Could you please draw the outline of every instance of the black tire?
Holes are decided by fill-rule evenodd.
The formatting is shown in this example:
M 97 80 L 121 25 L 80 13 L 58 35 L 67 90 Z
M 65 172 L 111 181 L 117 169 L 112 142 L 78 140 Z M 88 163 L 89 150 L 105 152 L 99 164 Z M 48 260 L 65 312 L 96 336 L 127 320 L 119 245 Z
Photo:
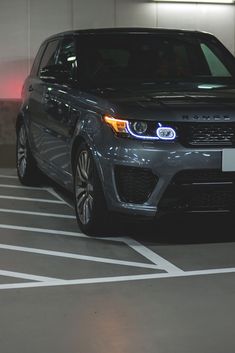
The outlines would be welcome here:
M 78 148 L 75 160 L 74 177 L 74 190 L 75 208 L 78 224 L 81 230 L 86 234 L 92 236 L 107 236 L 106 232 L 108 231 L 108 213 L 105 199 L 102 187 L 93 157 L 88 147 L 84 142 Z
M 39 177 L 40 173 L 38 169 L 35 161 L 30 150 L 28 139 L 25 126 L 23 122 L 22 122 L 19 127 L 17 131 L 16 155 L 16 162 L 17 172 L 20 182 L 24 185 L 29 186 L 38 185 L 39 183 Z

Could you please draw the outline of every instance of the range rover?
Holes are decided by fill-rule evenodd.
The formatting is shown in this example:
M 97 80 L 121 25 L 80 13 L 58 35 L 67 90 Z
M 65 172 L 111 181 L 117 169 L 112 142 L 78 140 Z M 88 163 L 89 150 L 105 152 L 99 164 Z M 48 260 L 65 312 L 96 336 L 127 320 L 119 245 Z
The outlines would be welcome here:
M 235 58 L 219 40 L 211 34 L 195 31 L 144 28 L 113 28 L 70 31 L 52 36 L 43 42 L 36 57 L 30 74 L 24 84 L 22 92 L 22 105 L 16 122 L 17 142 L 17 170 L 20 181 L 26 185 L 35 184 L 41 171 L 73 193 L 77 219 L 81 230 L 90 235 L 96 234 L 109 218 L 109 212 L 153 218 L 169 212 L 231 212 L 234 206 L 235 154 Z

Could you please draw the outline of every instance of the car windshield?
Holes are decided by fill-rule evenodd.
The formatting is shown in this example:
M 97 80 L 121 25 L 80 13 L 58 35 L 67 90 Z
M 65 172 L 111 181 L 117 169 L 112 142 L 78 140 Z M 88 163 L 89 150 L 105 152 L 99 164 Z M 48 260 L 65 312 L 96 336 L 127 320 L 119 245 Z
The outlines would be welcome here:
M 235 61 L 232 55 L 215 39 L 209 36 L 197 36 L 182 32 L 182 33 L 168 35 L 147 33 L 85 35 L 78 37 L 78 56 L 79 80 L 82 84 L 93 88 L 123 86 L 137 84 L 160 84 L 167 83 L 184 84 L 197 83 L 202 85 L 213 84 L 212 88 L 220 87 L 221 84 L 230 85 L 235 83 Z

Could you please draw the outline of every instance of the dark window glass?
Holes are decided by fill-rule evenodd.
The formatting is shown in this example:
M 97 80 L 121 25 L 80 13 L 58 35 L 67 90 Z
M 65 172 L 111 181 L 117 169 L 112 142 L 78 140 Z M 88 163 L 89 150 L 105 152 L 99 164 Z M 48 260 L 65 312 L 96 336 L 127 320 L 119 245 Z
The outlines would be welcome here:
M 73 80 L 77 64 L 77 60 L 74 39 L 70 37 L 63 39 L 60 49 L 59 54 L 57 58 L 56 64 L 60 66 L 61 66 L 61 70 L 64 74 L 65 80 L 66 82 L 63 83 L 68 83 Z
M 47 66 L 54 65 L 56 62 L 56 55 L 59 41 L 58 40 L 54 40 L 54 41 L 49 42 L 47 46 L 41 61 L 40 65 L 40 69 L 42 69 L 46 67 Z
M 33 76 L 37 76 L 40 62 L 44 51 L 46 46 L 46 44 L 43 44 L 39 49 L 34 61 L 31 71 L 30 75 Z
M 197 82 L 207 83 L 226 82 L 234 83 L 235 79 L 235 60 L 223 46 L 217 41 L 208 37 L 199 37 L 188 34 L 171 34 L 167 35 L 159 34 L 116 34 L 106 35 L 105 34 L 93 36 L 85 35 L 81 38 L 78 38 L 79 58 L 79 73 L 82 77 L 83 84 L 93 87 L 99 87 L 121 85 L 140 83 L 158 83 L 170 81 L 178 82 Z

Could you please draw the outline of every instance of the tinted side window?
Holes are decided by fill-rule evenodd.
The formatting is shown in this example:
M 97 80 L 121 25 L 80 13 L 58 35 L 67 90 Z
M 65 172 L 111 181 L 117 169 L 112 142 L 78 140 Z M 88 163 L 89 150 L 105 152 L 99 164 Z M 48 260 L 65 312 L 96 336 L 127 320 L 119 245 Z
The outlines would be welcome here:
M 59 40 L 56 40 L 49 42 L 47 46 L 41 61 L 40 65 L 40 69 L 47 67 L 45 66 L 54 65 L 56 62 L 56 56 Z
M 73 80 L 77 64 L 77 59 L 76 54 L 75 43 L 73 38 L 69 37 L 70 38 L 65 38 L 62 43 L 60 49 L 56 64 L 61 66 L 61 71 L 66 72 L 68 81 L 66 83 L 69 81 Z
M 33 64 L 30 75 L 33 76 L 37 76 L 38 71 L 40 62 L 46 46 L 46 44 L 43 44 L 39 49 L 34 61 Z

